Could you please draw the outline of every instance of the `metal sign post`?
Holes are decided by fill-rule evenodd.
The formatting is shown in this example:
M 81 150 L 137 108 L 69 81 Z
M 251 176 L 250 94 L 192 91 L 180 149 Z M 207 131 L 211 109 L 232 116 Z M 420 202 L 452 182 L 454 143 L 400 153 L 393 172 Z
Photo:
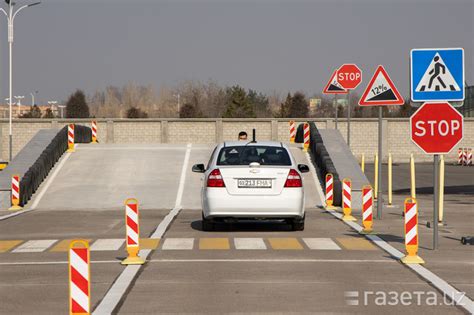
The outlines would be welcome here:
M 350 149 L 350 128 L 351 112 L 350 95 L 350 89 L 349 92 L 347 94 L 347 144 Z
M 335 110 L 335 128 L 337 131 L 338 127 L 338 107 L 337 98 L 337 94 L 334 94 Z
M 433 220 L 433 250 L 439 249 L 438 248 L 438 227 L 439 209 L 438 198 L 439 192 L 439 167 L 438 169 L 439 161 L 439 155 L 435 153 L 434 157 L 433 166 L 433 201 L 434 205 Z
M 379 155 L 378 163 L 378 179 L 377 202 L 377 219 L 382 219 L 382 208 L 383 204 L 382 187 L 382 121 L 383 117 L 382 106 L 379 106 L 378 129 L 378 157 Z
M 383 106 L 394 105 L 403 105 L 404 101 L 402 97 L 382 65 L 379 65 L 366 88 L 359 102 L 359 106 L 379 106 L 378 125 L 378 154 L 377 165 L 373 165 L 378 169 L 377 176 L 377 187 L 376 191 L 377 203 L 377 219 L 382 219 L 383 202 L 382 187 L 382 168 L 383 152 L 382 148 L 383 136 L 382 132 L 383 116 Z

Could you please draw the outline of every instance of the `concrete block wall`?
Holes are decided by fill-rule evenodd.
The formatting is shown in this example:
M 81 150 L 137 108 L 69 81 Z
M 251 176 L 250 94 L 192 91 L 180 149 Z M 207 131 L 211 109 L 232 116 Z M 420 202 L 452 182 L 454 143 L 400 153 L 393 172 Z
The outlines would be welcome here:
M 199 144 L 206 143 L 216 143 L 216 122 L 212 121 L 202 121 L 197 123 L 189 121 L 169 121 L 168 124 L 168 136 L 167 143 L 194 143 Z
M 161 143 L 161 121 L 151 121 L 143 120 L 135 121 L 129 120 L 123 121 L 117 120 L 119 121 L 108 122 L 109 126 L 113 124 L 113 143 L 137 143 L 141 144 L 152 143 Z
M 256 129 L 257 139 L 264 140 L 289 141 L 289 119 L 97 119 L 98 129 L 98 139 L 100 143 L 187 143 L 206 144 L 232 140 L 236 140 L 240 131 L 246 131 L 251 138 L 252 128 Z M 408 162 L 410 152 L 414 154 L 417 162 L 421 161 L 425 162 L 432 161 L 432 156 L 424 154 L 410 139 L 408 119 L 383 119 L 383 159 L 386 160 L 390 151 L 394 161 L 399 163 Z M 351 149 L 358 160 L 363 153 L 367 162 L 371 162 L 377 150 L 378 128 L 378 119 L 352 119 L 351 124 Z M 82 124 L 90 127 L 91 119 L 58 120 L 36 119 L 16 119 L 13 123 L 13 154 L 15 155 L 33 136 L 39 129 L 55 128 L 59 129 L 70 123 Z M 458 147 L 470 147 L 474 149 L 474 118 L 466 118 L 464 122 L 464 138 Z M 8 161 L 8 120 L 4 119 L 0 121 L 0 151 L 2 160 Z M 331 119 L 312 119 L 320 129 L 328 128 L 335 129 L 335 121 Z M 338 121 L 338 128 L 345 139 L 347 134 L 347 124 L 345 119 Z M 450 154 L 445 157 L 448 161 L 457 161 L 457 147 Z M 298 124 L 304 122 L 304 119 L 294 119 Z
M 234 141 L 238 140 L 238 135 L 240 131 L 246 131 L 248 135 L 250 141 L 252 137 L 252 129 L 256 129 L 256 136 L 257 140 L 265 140 L 267 141 L 272 140 L 272 125 L 271 120 L 265 121 L 237 121 L 231 120 L 233 121 L 223 121 L 223 141 Z

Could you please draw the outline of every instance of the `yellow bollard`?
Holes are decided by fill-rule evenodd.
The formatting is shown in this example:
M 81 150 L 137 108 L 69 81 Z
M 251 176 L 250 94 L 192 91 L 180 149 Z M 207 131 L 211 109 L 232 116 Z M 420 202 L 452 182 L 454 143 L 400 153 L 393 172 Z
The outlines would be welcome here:
M 411 198 L 415 199 L 416 197 L 416 192 L 415 173 L 415 163 L 414 158 L 412 153 L 410 156 L 410 168 L 411 186 Z
M 20 176 L 18 175 L 12 175 L 11 190 L 11 207 L 8 209 L 14 211 L 20 210 L 24 209 L 20 206 Z
M 361 169 L 364 174 L 365 172 L 365 156 L 363 152 L 361 159 Z
M 377 200 L 378 192 L 378 158 L 378 154 L 375 154 L 374 161 L 374 195 L 374 200 Z
M 356 219 L 351 215 L 352 209 L 352 184 L 350 179 L 348 178 L 344 178 L 342 184 L 343 188 L 342 191 L 343 209 L 343 213 L 344 215 L 342 219 L 344 221 L 356 221 Z
M 445 164 L 444 157 L 442 154 L 440 157 L 439 173 L 440 171 L 439 184 L 439 218 L 438 225 L 442 226 L 443 224 L 443 220 L 444 200 L 444 184 Z
M 392 157 L 391 153 L 389 153 L 388 158 L 388 205 L 386 206 L 390 207 L 393 207 L 392 202 Z
M 406 198 L 404 204 L 404 218 L 405 244 L 407 255 L 400 259 L 402 263 L 409 264 L 423 264 L 424 260 L 418 256 L 419 241 L 418 232 L 418 211 L 417 202 L 415 198 Z
M 120 263 L 123 265 L 140 265 L 146 263 L 139 255 L 140 245 L 139 212 L 138 200 L 134 198 L 128 198 L 125 202 L 125 211 L 126 233 L 126 246 L 128 254 L 127 258 Z

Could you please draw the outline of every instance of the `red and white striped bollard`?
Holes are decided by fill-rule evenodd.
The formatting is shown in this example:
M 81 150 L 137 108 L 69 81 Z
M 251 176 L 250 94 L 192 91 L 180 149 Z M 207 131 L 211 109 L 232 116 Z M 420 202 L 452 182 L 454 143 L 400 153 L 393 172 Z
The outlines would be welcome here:
M 91 123 L 92 137 L 92 143 L 97 143 L 97 123 L 94 119 Z
M 466 164 L 467 166 L 471 166 L 473 165 L 472 162 L 472 148 L 468 148 L 467 153 Z
M 75 240 L 70 243 L 69 252 L 69 314 L 90 314 L 90 251 L 88 242 L 84 240 Z
M 463 148 L 458 148 L 458 165 L 463 165 L 463 161 L 464 157 Z
M 12 175 L 11 190 L 11 206 L 8 210 L 19 210 L 23 209 L 20 205 L 20 179 L 19 175 Z
M 373 205 L 374 201 L 373 194 L 373 190 L 371 186 L 367 185 L 362 188 L 362 216 L 363 230 L 359 233 L 364 234 L 374 234 L 372 227 L 373 223 Z
M 139 210 L 138 205 L 138 200 L 134 198 L 130 198 L 125 201 L 125 210 L 126 232 L 126 246 L 128 254 L 127 258 L 121 262 L 122 265 L 137 264 L 144 264 L 145 262 L 142 258 L 138 256 L 140 248 Z
M 351 215 L 352 209 L 352 195 L 351 197 L 352 190 L 351 192 L 352 185 L 351 180 L 348 178 L 344 178 L 342 184 L 343 188 L 342 192 L 343 206 L 343 213 L 344 215 L 342 219 L 345 221 L 356 221 L 356 219 Z
M 419 244 L 418 233 L 418 215 L 417 202 L 415 198 L 409 198 L 411 197 L 405 199 L 404 206 L 404 222 L 405 240 L 405 244 L 407 255 L 402 258 L 401 261 L 406 264 L 411 264 L 415 263 L 420 264 L 424 263 L 423 259 L 417 255 L 418 251 Z
M 75 140 L 75 136 L 74 132 L 75 126 L 74 124 L 69 124 L 68 127 L 68 148 L 67 152 L 69 152 L 71 153 L 75 151 L 74 146 Z
M 326 206 L 326 210 L 332 210 L 336 209 L 333 205 L 334 196 L 333 192 L 334 188 L 334 181 L 333 174 L 331 173 L 327 173 L 325 179 Z
M 290 143 L 294 143 L 295 142 L 296 132 L 296 125 L 294 121 L 292 119 L 289 123 L 290 139 Z
M 303 127 L 304 135 L 304 140 L 303 149 L 305 152 L 309 150 L 308 149 L 310 144 L 310 128 L 308 123 L 304 123 L 304 129 Z

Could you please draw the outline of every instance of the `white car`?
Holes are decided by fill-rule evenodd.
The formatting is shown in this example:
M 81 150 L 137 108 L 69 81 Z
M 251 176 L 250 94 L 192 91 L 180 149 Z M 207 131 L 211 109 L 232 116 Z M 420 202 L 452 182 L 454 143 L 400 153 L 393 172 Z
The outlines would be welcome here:
M 239 219 L 273 219 L 284 220 L 291 224 L 293 230 L 303 230 L 305 221 L 304 190 L 301 174 L 309 171 L 308 166 L 303 164 L 297 165 L 287 146 L 279 142 L 227 142 L 217 145 L 212 154 L 207 167 L 202 164 L 196 164 L 192 167 L 193 172 L 204 173 L 203 183 L 201 193 L 203 231 L 214 230 L 214 223 L 218 221 L 227 221 Z

